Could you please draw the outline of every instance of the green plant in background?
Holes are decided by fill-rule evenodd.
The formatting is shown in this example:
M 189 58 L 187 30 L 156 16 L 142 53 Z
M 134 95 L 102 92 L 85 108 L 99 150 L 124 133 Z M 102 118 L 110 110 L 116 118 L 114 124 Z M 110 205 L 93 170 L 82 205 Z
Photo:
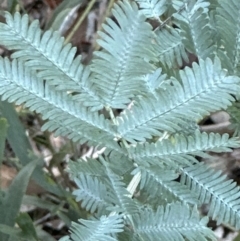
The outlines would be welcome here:
M 215 240 L 213 232 L 206 226 L 210 216 L 219 223 L 225 223 L 237 229 L 240 229 L 240 194 L 238 186 L 219 172 L 212 170 L 206 164 L 198 162 L 197 157 L 209 156 L 206 152 L 224 152 L 240 146 L 238 138 L 231 138 L 226 134 L 202 133 L 198 126 L 199 121 L 211 113 L 222 109 L 226 109 L 238 100 L 240 89 L 239 64 L 238 13 L 240 9 L 240 2 L 236 0 L 206 1 L 202 0 L 176 1 L 152 0 L 146 1 L 123 1 L 114 6 L 112 13 L 116 21 L 108 18 L 102 28 L 98 42 L 102 49 L 95 52 L 91 64 L 87 66 L 81 65 L 81 56 L 75 57 L 76 49 L 69 44 L 64 45 L 64 39 L 56 32 L 49 31 L 43 32 L 39 29 L 38 22 L 34 21 L 29 25 L 28 15 L 4 13 L 7 23 L 0 23 L 0 44 L 13 51 L 11 58 L 0 58 L 0 93 L 3 99 L 26 107 L 41 114 L 46 123 L 42 126 L 42 130 L 55 131 L 56 135 L 66 136 L 76 142 L 92 145 L 104 152 L 95 159 L 81 160 L 69 163 L 68 172 L 79 188 L 73 193 L 81 204 L 89 213 L 89 220 L 80 219 L 78 223 L 72 222 L 70 237 L 63 237 L 60 241 L 97 240 L 101 241 L 110 240 Z M 199 61 L 190 67 L 178 70 L 188 58 L 187 51 L 196 55 Z M 207 217 L 201 217 L 197 208 L 204 204 L 210 204 Z M 148 21 L 151 17 L 158 20 L 158 27 L 153 30 Z M 5 202 L 1 196 L 1 205 Z M 7 225 L 13 226 L 13 221 Z

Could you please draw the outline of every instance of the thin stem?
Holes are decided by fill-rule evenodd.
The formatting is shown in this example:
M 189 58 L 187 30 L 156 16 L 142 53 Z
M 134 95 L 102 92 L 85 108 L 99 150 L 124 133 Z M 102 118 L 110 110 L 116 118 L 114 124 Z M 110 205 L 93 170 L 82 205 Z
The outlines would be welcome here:
M 96 0 L 91 0 L 91 2 L 90 2 L 85 10 L 78 20 L 77 22 L 71 31 L 66 38 L 65 43 L 71 42 L 70 41 L 73 36 L 84 20 L 90 11 L 94 4 L 95 4 Z
M 101 25 L 100 23 L 100 28 L 97 30 L 100 31 L 102 30 L 102 26 L 108 16 L 109 16 L 112 9 L 113 5 L 115 1 L 116 0 L 110 0 L 109 4 L 108 5 L 107 9 L 103 17 L 102 18 Z M 95 46 L 92 48 L 96 51 L 100 49 L 100 47 L 95 40 Z
M 154 30 L 155 32 L 160 29 L 164 28 L 169 22 L 172 18 L 173 16 L 173 15 L 169 17 L 159 24 L 161 25 L 159 26 Z M 176 13 L 178 13 L 182 12 L 185 8 L 185 4 L 183 4 L 178 10 Z
M 109 4 L 108 5 L 108 9 L 107 7 L 106 13 L 104 18 L 105 20 L 107 16 L 108 17 L 110 14 L 112 8 L 115 1 L 116 0 L 110 0 Z
M 113 124 L 117 125 L 118 123 L 117 122 L 114 114 L 112 108 L 108 107 L 105 107 L 105 108 L 108 112 L 112 121 L 113 121 Z

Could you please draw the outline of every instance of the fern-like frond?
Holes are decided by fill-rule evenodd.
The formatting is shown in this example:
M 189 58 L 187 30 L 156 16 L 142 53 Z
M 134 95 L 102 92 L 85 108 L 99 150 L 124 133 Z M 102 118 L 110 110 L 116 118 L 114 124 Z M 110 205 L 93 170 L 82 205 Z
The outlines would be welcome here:
M 74 179 L 79 177 L 79 175 L 85 175 L 99 178 L 99 180 L 106 178 L 105 169 L 103 165 L 97 160 L 95 159 L 87 158 L 87 162 L 82 159 L 80 159 L 76 161 L 71 161 L 68 163 L 68 167 L 67 170 L 70 175 L 71 179 L 74 180 Z
M 55 119 L 51 120 L 50 117 L 47 122 L 41 127 L 42 131 L 49 131 L 54 132 L 55 136 L 65 136 L 72 140 L 72 141 L 82 143 L 80 144 L 87 143 L 93 145 L 99 148 L 106 147 L 105 152 L 106 154 L 114 150 L 115 151 L 124 154 L 124 149 L 117 144 L 117 142 L 110 138 L 111 134 L 107 136 L 101 131 L 91 127 L 87 128 L 82 127 L 80 121 L 77 126 L 77 119 L 72 119 L 68 115 L 69 120 L 65 119 L 62 119 L 63 122 L 59 123 L 59 119 Z M 99 121 L 101 121 L 103 126 L 111 126 L 110 122 L 104 118 L 103 114 L 99 116 L 96 112 L 91 114 L 89 110 L 84 108 L 79 108 L 79 105 L 77 103 L 73 102 L 75 104 L 75 108 L 84 115 L 86 115 L 86 119 L 91 120 L 93 125 L 96 120 L 97 122 L 97 117 Z M 59 101 L 63 97 L 59 97 Z M 98 137 L 101 138 L 98 141 Z M 114 130 L 111 127 L 110 129 Z M 103 138 L 106 138 L 105 141 Z M 81 128 L 79 132 L 79 128 Z
M 125 108 L 130 101 L 131 98 L 143 91 L 145 91 L 143 81 L 142 79 L 145 74 L 151 73 L 153 67 L 149 62 L 156 59 L 154 53 L 152 45 L 153 37 L 153 33 L 151 30 L 151 25 L 144 21 L 147 19 L 139 11 L 135 2 L 124 1 L 114 6 L 113 15 L 117 19 L 117 24 L 111 19 L 106 20 L 107 24 L 102 25 L 105 32 L 100 32 L 99 34 L 101 38 L 98 42 L 103 49 L 102 51 L 95 52 L 95 55 L 92 66 L 94 81 L 100 92 L 106 106 L 116 108 Z
M 129 217 L 133 214 L 137 212 L 138 212 L 138 208 L 139 208 L 135 201 L 133 200 L 131 195 L 127 190 L 125 184 L 122 180 L 122 177 L 121 177 L 116 174 L 109 168 L 109 164 L 104 160 L 101 157 L 101 161 L 104 165 L 106 169 L 106 174 L 108 178 L 107 181 L 107 186 L 109 191 L 109 195 L 112 201 L 113 199 L 115 206 L 113 207 L 108 207 L 108 211 L 109 210 L 119 213 L 123 213 L 124 216 Z
M 90 158 L 86 158 L 85 160 L 81 159 L 77 161 L 71 162 L 71 160 L 68 164 L 68 169 L 67 169 L 72 179 L 76 178 L 79 174 L 84 174 L 99 178 L 101 179 L 106 178 L 105 169 L 104 167 L 98 160 Z M 109 155 L 110 161 L 109 165 L 110 167 L 117 175 L 122 176 L 126 174 L 126 173 L 130 173 L 133 169 L 133 165 L 132 160 L 130 160 L 126 151 L 123 147 L 121 147 L 121 151 L 112 151 Z
M 127 215 L 138 210 L 136 204 L 133 200 L 130 193 L 126 190 L 125 184 L 122 177 L 123 176 L 122 171 L 119 171 L 117 166 L 112 163 L 106 163 L 101 156 L 100 159 L 101 161 L 88 158 L 86 161 L 80 160 L 76 162 L 70 162 L 68 170 L 72 179 L 74 179 L 78 186 L 79 186 L 79 190 L 75 191 L 74 194 L 77 195 L 77 199 L 82 201 L 82 205 L 88 210 L 96 211 L 96 209 L 101 210 L 105 207 L 107 209 L 112 211 L 121 212 Z M 117 159 L 118 162 L 123 165 L 124 162 L 121 162 L 121 159 Z M 129 169 L 133 165 L 127 160 L 131 165 L 127 165 Z M 119 173 L 114 173 L 114 168 Z M 131 168 L 129 172 L 133 169 Z M 111 152 L 112 159 L 113 157 Z
M 169 169 L 166 168 L 166 166 L 162 166 L 162 168 L 159 168 L 159 166 L 153 166 L 153 165 L 150 167 L 137 167 L 132 173 L 132 174 L 137 173 L 140 171 L 141 172 L 141 176 L 140 189 L 142 189 L 146 186 L 149 181 L 150 178 L 156 179 L 160 178 L 163 181 L 171 181 L 177 179 L 179 176 L 180 175 L 173 170 Z
M 109 165 L 112 171 L 118 175 L 123 177 L 127 175 L 130 175 L 131 171 L 135 168 L 134 165 L 133 161 L 129 156 L 127 150 L 126 152 L 126 147 L 122 146 L 121 147 L 121 151 L 123 152 L 115 151 L 111 151 L 109 155 Z
M 98 220 L 85 220 L 81 219 L 79 220 L 80 224 L 78 223 L 73 222 L 70 230 L 71 230 L 72 234 L 68 237 L 63 237 L 65 238 L 60 239 L 60 241 L 119 241 L 110 235 L 124 231 L 123 230 L 123 223 L 122 216 L 118 215 L 107 216 L 103 216 Z
M 199 203 L 195 195 L 184 185 L 178 182 L 174 181 L 179 177 L 179 173 L 176 173 L 176 171 L 168 169 L 165 167 L 161 168 L 158 166 L 153 166 L 149 167 L 140 167 L 133 171 L 141 171 L 141 177 L 140 188 L 148 194 L 148 203 L 157 203 L 157 205 L 164 205 L 167 203 L 171 203 L 176 201 L 180 201 L 184 203 L 197 204 Z
M 79 188 L 72 193 L 76 196 L 76 201 L 81 201 L 81 207 L 92 213 L 96 212 L 97 210 L 100 211 L 107 208 L 107 207 L 111 207 L 113 204 L 113 200 L 110 200 L 106 186 L 102 183 L 96 178 L 89 176 L 85 174 L 80 174 L 78 178 L 75 178 L 75 182 Z
M 139 5 L 140 9 L 140 13 L 141 12 L 148 18 L 157 18 L 157 19 L 168 9 L 168 5 L 167 0 L 136 0 L 136 1 Z
M 49 85 L 53 85 L 58 88 L 55 89 L 80 93 L 77 98 L 86 106 L 90 106 L 94 109 L 101 109 L 102 105 L 98 96 L 93 87 L 89 77 L 89 69 L 81 64 L 81 56 L 75 58 L 76 48 L 72 48 L 71 44 L 64 45 L 64 38 L 60 36 L 58 32 L 53 32 L 49 30 L 43 33 L 39 27 L 39 24 L 37 20 L 33 21 L 29 27 L 29 17 L 26 15 L 21 16 L 17 11 L 13 17 L 10 13 L 5 12 L 6 23 L 0 23 L 0 30 L 1 34 L 0 43 L 9 49 L 16 51 L 12 54 L 12 58 L 17 58 L 21 60 L 27 61 L 26 65 L 33 69 L 38 70 L 38 76 L 48 81 Z
M 192 1 L 184 1 L 185 9 L 174 14 L 175 21 L 173 22 L 180 27 L 180 34 L 183 38 L 183 42 L 188 51 L 192 53 L 195 53 L 198 58 L 205 59 L 212 56 L 216 48 L 212 39 L 212 32 L 210 26 L 210 20 L 208 14 L 209 8 L 209 2 L 204 0 L 196 0 Z
M 201 204 L 205 203 L 209 205 L 209 209 L 208 216 L 212 217 L 213 219 L 217 220 L 218 224 L 223 222 L 231 225 L 238 229 L 240 228 L 240 189 L 237 185 L 233 180 L 227 180 L 226 175 L 222 175 L 221 171 L 216 171 L 201 163 L 185 168 L 181 168 L 182 174 L 181 179 L 181 183 L 187 185 L 191 191 L 196 194 Z
M 215 58 L 214 63 L 209 59 L 201 60 L 198 66 L 195 62 L 192 69 L 187 67 L 179 72 L 181 79 L 181 83 L 175 80 L 172 81 L 172 85 L 164 90 L 159 89 L 157 98 L 150 97 L 148 98 L 143 98 L 137 105 L 133 106 L 132 110 L 128 110 L 117 118 L 119 124 L 118 128 L 119 136 L 126 139 L 131 142 L 140 141 L 144 141 L 148 138 L 152 138 L 152 136 L 159 136 L 162 130 L 172 132 L 181 130 L 180 125 L 187 125 L 188 121 L 198 121 L 211 112 L 227 108 L 234 100 L 232 94 L 237 94 L 240 90 L 239 84 L 240 80 L 237 76 L 227 76 L 227 72 L 221 68 L 221 64 L 218 58 Z
M 156 45 L 154 45 L 155 50 L 156 48 L 156 53 L 159 60 L 163 66 L 167 66 L 169 68 L 175 68 L 179 67 L 183 65 L 183 61 L 184 59 L 187 63 L 189 61 L 188 56 L 186 52 L 184 44 L 183 44 L 181 35 L 180 35 L 178 30 L 174 29 L 175 28 L 165 29 L 164 28 L 156 31 Z
M 240 33 L 240 14 L 239 16 L 240 8 L 240 2 L 237 0 L 230 0 L 228 1 L 220 0 L 218 1 L 219 7 L 217 7 L 217 14 L 216 18 L 217 22 L 216 22 L 219 34 L 220 34 L 222 40 L 222 44 L 221 49 L 223 46 L 223 54 L 222 54 L 227 65 L 228 66 L 229 66 L 231 70 L 237 72 L 235 73 L 239 73 L 240 61 L 240 41 L 239 37 Z
M 160 88 L 165 88 L 166 84 L 167 84 L 170 82 L 166 80 L 167 75 L 163 73 L 161 68 L 157 68 L 153 73 L 147 74 L 145 75 L 143 80 L 144 80 L 145 85 L 149 93 L 153 94 L 155 97 L 156 93 L 156 90 Z
M 177 241 L 181 240 L 196 241 L 202 240 L 203 241 L 212 240 L 216 240 L 214 234 L 211 230 L 206 227 L 208 220 L 206 217 L 202 218 L 201 219 L 196 208 L 192 209 L 185 205 L 178 203 L 174 204 L 169 204 L 164 208 L 163 206 L 159 206 L 156 212 L 150 209 L 143 210 L 141 213 L 133 216 L 134 227 L 133 227 L 135 236 L 137 236 L 135 240 L 143 240 L 154 241 L 158 240 L 165 241 Z
M 168 164 L 168 162 L 174 162 L 178 164 L 184 165 L 189 164 L 196 162 L 194 156 L 204 157 L 208 156 L 205 152 L 209 151 L 212 152 L 228 152 L 232 151 L 231 148 L 237 148 L 240 146 L 240 142 L 238 138 L 229 138 L 228 134 L 221 135 L 217 133 L 201 133 L 200 131 L 196 131 L 194 135 L 186 136 L 187 135 L 178 134 L 174 135 L 168 139 L 164 139 L 155 143 L 149 143 L 139 144 L 135 147 L 130 147 L 129 152 L 131 157 L 138 162 L 144 164 L 145 162 L 150 163 L 156 165 L 161 165 L 162 162 Z
M 44 119 L 49 119 L 50 121 L 45 124 L 45 129 L 49 129 L 50 131 L 57 130 L 57 134 L 66 136 L 82 143 L 87 141 L 95 145 L 103 144 L 106 147 L 108 142 L 110 146 L 114 145 L 118 150 L 117 143 L 113 141 L 114 137 L 114 130 L 110 123 L 101 115 L 96 112 L 89 112 L 85 107 L 80 107 L 78 103 L 72 101 L 71 97 L 62 92 L 56 92 L 54 88 L 46 83 L 41 79 L 37 78 L 35 72 L 30 71 L 21 61 L 19 62 L 15 59 L 12 63 L 7 59 L 0 58 L 0 64 L 2 67 L 0 70 L 0 95 L 2 95 L 2 100 L 7 100 L 10 102 L 14 102 L 18 105 L 23 104 L 31 110 L 42 114 Z

